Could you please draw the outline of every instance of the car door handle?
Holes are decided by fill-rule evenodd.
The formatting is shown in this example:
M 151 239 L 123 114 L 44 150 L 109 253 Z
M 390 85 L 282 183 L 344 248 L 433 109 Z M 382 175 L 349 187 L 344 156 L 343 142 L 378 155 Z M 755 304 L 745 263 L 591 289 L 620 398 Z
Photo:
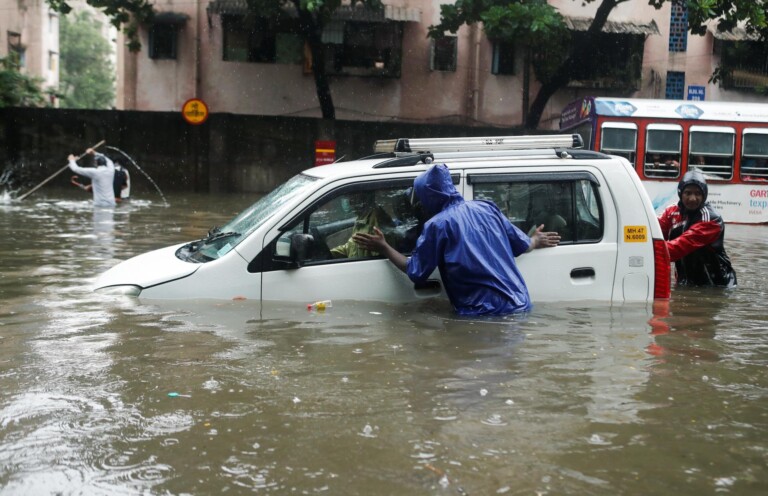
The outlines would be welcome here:
M 571 270 L 570 274 L 571 278 L 595 278 L 595 272 L 594 268 L 590 267 L 582 267 L 580 268 L 576 268 Z

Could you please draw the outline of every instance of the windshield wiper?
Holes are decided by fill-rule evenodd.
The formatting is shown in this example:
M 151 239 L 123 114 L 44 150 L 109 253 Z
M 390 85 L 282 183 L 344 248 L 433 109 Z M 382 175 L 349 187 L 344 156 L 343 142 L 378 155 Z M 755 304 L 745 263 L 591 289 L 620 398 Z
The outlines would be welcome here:
M 194 254 L 204 246 L 214 241 L 221 239 L 241 235 L 237 232 L 221 232 L 218 227 L 215 226 L 209 230 L 206 237 L 196 241 L 189 243 L 182 248 L 185 249 L 186 256 L 190 256 Z
M 228 237 L 237 236 L 241 233 L 231 231 L 227 232 L 221 232 L 220 227 L 215 226 L 209 230 L 207 236 L 200 241 L 203 243 L 208 243 L 220 239 Z
M 205 238 L 201 241 L 205 243 L 209 243 L 213 241 L 229 237 L 238 236 L 241 234 L 238 232 L 220 232 L 212 235 L 210 234 Z

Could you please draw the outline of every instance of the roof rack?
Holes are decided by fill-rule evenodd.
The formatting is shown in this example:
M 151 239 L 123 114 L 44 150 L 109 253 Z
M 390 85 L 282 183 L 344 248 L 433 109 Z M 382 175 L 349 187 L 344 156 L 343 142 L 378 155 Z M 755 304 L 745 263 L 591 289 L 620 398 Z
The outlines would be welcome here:
M 375 142 L 374 153 L 411 152 L 457 152 L 503 150 L 516 150 L 554 148 L 583 148 L 583 140 L 579 134 L 570 135 L 538 135 L 516 136 L 441 138 L 413 139 L 403 138 L 388 140 L 379 140 Z

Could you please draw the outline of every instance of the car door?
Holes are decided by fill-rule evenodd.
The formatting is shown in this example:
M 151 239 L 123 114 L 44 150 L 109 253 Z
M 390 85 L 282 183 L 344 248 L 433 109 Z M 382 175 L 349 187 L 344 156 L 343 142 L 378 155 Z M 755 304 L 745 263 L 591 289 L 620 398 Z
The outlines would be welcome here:
M 355 232 L 372 232 L 373 226 L 379 227 L 392 247 L 407 255 L 412 251 L 421 229 L 421 221 L 410 201 L 412 178 L 404 179 L 362 182 L 342 186 L 328 193 L 278 228 L 273 240 L 266 245 L 262 253 L 261 270 L 263 275 L 262 300 L 313 302 L 319 300 L 348 299 L 400 302 L 442 295 L 442 290 L 438 276 L 428 284 L 417 287 L 387 259 L 376 253 L 362 251 L 351 239 Z M 302 236 L 310 240 L 307 251 L 298 262 L 291 248 L 293 237 Z
M 511 222 L 529 235 L 542 224 L 545 231 L 558 231 L 561 236 L 561 244 L 554 248 L 538 249 L 518 257 L 517 262 L 528 287 L 533 301 L 612 300 L 617 254 L 616 220 L 607 188 L 602 188 L 599 171 L 586 169 L 581 171 L 565 170 L 557 172 L 515 171 L 479 171 L 468 175 L 468 186 L 474 199 L 485 199 L 495 202 Z

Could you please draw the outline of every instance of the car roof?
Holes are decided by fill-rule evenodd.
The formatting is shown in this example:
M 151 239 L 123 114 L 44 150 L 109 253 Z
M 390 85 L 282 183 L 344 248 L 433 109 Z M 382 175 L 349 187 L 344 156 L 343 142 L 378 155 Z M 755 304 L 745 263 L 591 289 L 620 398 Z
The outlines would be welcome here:
M 533 165 L 552 166 L 554 160 L 558 161 L 557 165 L 573 164 L 585 159 L 609 159 L 613 157 L 597 152 L 575 148 L 583 145 L 580 135 L 567 135 L 499 136 L 495 137 L 467 138 L 400 139 L 377 141 L 374 147 L 375 154 L 361 159 L 318 166 L 305 170 L 304 174 L 321 179 L 330 179 L 356 177 L 372 177 L 396 172 L 400 173 L 409 171 L 422 172 L 434 163 L 446 163 L 454 168 L 458 165 L 465 169 L 496 167 L 515 165 Z

